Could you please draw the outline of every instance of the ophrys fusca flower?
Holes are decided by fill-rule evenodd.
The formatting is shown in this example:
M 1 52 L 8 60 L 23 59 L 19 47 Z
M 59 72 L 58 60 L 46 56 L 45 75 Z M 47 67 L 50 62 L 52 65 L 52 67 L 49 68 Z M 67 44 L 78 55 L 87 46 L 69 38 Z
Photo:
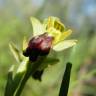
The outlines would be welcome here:
M 24 50 L 23 54 L 26 56 L 30 57 L 31 60 L 33 60 L 37 59 L 38 56 L 42 56 L 47 55 L 50 51 L 52 49 L 55 51 L 61 51 L 65 49 L 73 46 L 76 45 L 76 41 L 78 40 L 64 40 L 73 32 L 69 29 L 67 30 L 61 21 L 56 17 L 48 17 L 47 20 L 46 18 L 42 24 L 40 21 L 33 17 L 31 17 L 31 21 L 33 26 L 33 36 L 29 41 L 29 42 L 26 47 L 23 48 Z

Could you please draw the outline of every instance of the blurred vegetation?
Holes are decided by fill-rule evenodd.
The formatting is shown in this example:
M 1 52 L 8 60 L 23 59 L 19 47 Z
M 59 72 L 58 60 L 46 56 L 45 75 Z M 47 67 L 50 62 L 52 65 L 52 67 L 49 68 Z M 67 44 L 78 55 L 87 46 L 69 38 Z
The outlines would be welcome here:
M 42 78 L 42 82 L 40 82 L 31 78 L 30 79 L 26 85 L 26 86 L 23 92 L 22 96 L 58 96 L 58 95 L 63 74 L 64 73 L 65 63 L 69 61 L 72 62 L 73 66 L 71 76 L 70 88 L 69 92 L 69 96 L 96 96 L 96 44 L 96 1 L 94 0 L 42 0 L 37 0 L 39 1 L 33 0 L 0 0 L 0 96 L 3 96 L 6 82 L 7 74 L 8 70 L 12 64 L 17 64 L 11 54 L 8 47 L 8 43 L 12 41 L 17 44 L 21 51 L 23 37 L 26 35 L 27 37 L 31 37 L 32 35 L 32 29 L 31 24 L 29 19 L 31 15 L 37 17 L 42 20 L 47 17 L 50 16 L 56 16 L 60 18 L 66 26 L 67 26 L 73 30 L 73 34 L 71 38 L 75 38 L 78 39 L 78 43 L 75 47 L 68 49 L 63 52 L 57 54 L 57 57 L 61 58 L 60 59 L 60 63 L 57 64 L 46 69 L 44 73 Z

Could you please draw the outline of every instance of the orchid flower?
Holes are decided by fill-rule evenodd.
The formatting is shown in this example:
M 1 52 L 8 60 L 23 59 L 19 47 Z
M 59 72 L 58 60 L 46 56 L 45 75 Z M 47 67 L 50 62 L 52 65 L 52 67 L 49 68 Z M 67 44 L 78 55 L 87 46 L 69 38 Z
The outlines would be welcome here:
M 33 17 L 31 17 L 31 21 L 33 28 L 33 36 L 32 38 L 26 46 L 24 44 L 23 50 L 25 50 L 27 48 L 26 52 L 24 51 L 24 55 L 26 56 L 28 55 L 30 57 L 29 55 L 31 54 L 31 56 L 33 56 L 33 54 L 33 52 L 35 56 L 34 50 L 35 51 L 38 52 L 39 55 L 39 52 L 43 53 L 41 52 L 49 53 L 50 49 L 54 49 L 53 50 L 58 52 L 71 47 L 75 45 L 76 45 L 77 40 L 65 40 L 67 37 L 71 35 L 72 31 L 71 29 L 66 29 L 62 22 L 58 19 L 60 18 L 54 17 L 49 17 L 43 21 L 43 23 L 40 22 L 40 21 Z M 33 58 L 35 57 L 32 57 L 32 59 Z

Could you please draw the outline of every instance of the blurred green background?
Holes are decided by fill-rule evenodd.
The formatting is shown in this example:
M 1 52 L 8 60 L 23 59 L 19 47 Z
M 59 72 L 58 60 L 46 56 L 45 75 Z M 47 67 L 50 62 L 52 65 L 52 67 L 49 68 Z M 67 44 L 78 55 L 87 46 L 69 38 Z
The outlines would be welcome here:
M 30 16 L 34 16 L 41 20 L 41 21 L 49 16 L 54 16 L 59 17 L 64 24 L 69 28 L 73 29 L 73 33 L 70 39 L 73 38 L 78 39 L 78 43 L 75 47 L 65 50 L 64 51 L 57 54 L 57 57 L 60 58 L 60 63 L 57 64 L 46 69 L 42 77 L 42 82 L 40 82 L 31 78 L 28 81 L 23 91 L 22 96 L 58 96 L 59 91 L 62 78 L 66 64 L 66 62 L 72 62 L 73 66 L 72 69 L 70 86 L 69 91 L 69 95 L 67 96 L 96 96 L 96 0 L 0 0 L 0 96 L 3 96 L 6 83 L 7 75 L 8 70 L 12 64 L 17 64 L 10 51 L 8 46 L 9 42 L 13 41 L 18 47 L 21 51 L 23 38 L 24 36 L 31 37 L 32 35 L 32 27 L 30 21 Z

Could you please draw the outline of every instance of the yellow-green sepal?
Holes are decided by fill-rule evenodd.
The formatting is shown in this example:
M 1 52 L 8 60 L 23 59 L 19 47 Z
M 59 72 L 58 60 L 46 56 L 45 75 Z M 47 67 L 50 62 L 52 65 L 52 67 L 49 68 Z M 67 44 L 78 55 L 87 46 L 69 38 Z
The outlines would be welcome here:
M 66 41 L 62 41 L 57 44 L 54 46 L 53 45 L 53 50 L 56 51 L 61 51 L 74 46 L 75 45 L 76 45 L 77 40 L 64 40 Z
M 40 24 L 42 23 L 37 19 L 35 17 L 31 17 L 30 19 L 32 24 L 33 30 L 33 36 L 41 35 L 41 34 L 45 33 L 45 29 L 43 25 L 44 24 Z
M 22 49 L 23 51 L 27 49 L 26 48 L 28 47 L 28 41 L 26 37 L 24 37 L 23 42 L 23 48 Z
M 62 33 L 59 41 L 61 41 L 65 39 L 69 36 L 71 35 L 72 31 L 73 30 L 69 29 L 63 32 Z
M 10 50 L 12 53 L 17 62 L 21 62 L 23 58 L 22 59 L 22 54 L 13 42 L 12 41 L 9 45 Z

